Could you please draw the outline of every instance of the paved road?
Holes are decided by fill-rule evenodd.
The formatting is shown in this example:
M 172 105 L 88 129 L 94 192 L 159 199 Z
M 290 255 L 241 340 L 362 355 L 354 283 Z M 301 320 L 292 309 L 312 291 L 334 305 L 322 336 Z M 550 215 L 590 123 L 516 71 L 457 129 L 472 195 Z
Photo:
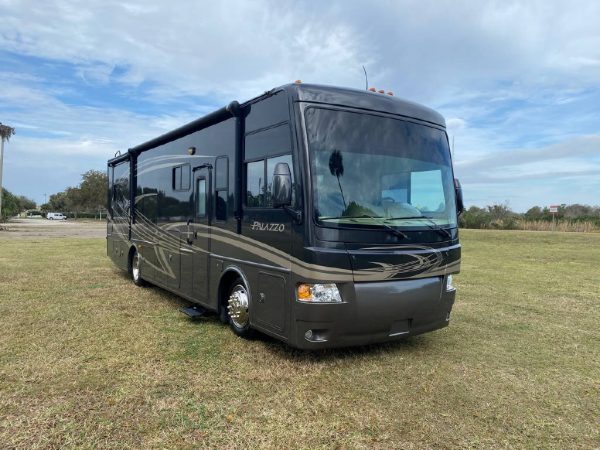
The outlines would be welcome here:
M 25 238 L 37 238 L 42 237 L 46 238 L 55 237 L 83 237 L 88 238 L 93 237 L 102 238 L 106 236 L 106 222 L 103 220 L 78 220 L 54 221 L 41 218 L 35 219 L 20 218 L 18 219 L 11 219 L 9 222 L 0 224 L 0 239 Z

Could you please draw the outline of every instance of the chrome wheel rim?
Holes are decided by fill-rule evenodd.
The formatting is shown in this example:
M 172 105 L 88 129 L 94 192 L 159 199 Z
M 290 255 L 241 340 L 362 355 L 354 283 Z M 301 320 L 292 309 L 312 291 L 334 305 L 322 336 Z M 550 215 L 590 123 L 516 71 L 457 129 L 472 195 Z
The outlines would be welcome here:
M 138 253 L 136 252 L 133 259 L 132 266 L 132 270 L 133 280 L 138 281 L 140 277 L 140 258 Z
M 249 316 L 249 303 L 248 294 L 245 287 L 242 285 L 236 285 L 230 295 L 228 305 L 228 312 L 232 322 L 237 328 L 243 328 L 248 324 Z

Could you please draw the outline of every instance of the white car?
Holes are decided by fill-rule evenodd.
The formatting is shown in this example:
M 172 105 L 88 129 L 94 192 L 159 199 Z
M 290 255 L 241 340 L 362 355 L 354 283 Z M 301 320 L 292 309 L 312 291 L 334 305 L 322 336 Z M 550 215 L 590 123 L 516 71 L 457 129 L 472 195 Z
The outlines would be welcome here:
M 54 213 L 52 212 L 47 214 L 47 219 L 50 220 L 66 220 L 67 218 L 66 216 L 61 213 Z

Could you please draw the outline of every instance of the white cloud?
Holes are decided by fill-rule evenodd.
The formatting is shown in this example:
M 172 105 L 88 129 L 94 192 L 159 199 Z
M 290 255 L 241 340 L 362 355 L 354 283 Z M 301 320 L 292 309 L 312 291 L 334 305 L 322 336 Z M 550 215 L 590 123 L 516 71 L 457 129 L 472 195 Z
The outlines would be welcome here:
M 60 155 L 74 159 L 64 165 L 81 164 L 79 174 L 119 150 L 135 145 L 236 99 L 243 101 L 270 88 L 299 78 L 304 81 L 359 87 L 364 87 L 363 64 L 368 69 L 370 85 L 392 90 L 396 95 L 433 106 L 447 117 L 448 131 L 456 145 L 456 170 L 465 181 L 468 202 L 519 196 L 519 187 L 503 186 L 501 193 L 475 184 L 485 175 L 499 185 L 502 175 L 494 167 L 510 168 L 512 175 L 530 172 L 532 160 L 559 161 L 566 166 L 559 171 L 540 163 L 535 174 L 551 183 L 555 175 L 580 171 L 575 183 L 590 185 L 582 165 L 596 166 L 598 107 L 600 100 L 600 3 L 581 0 L 567 3 L 558 1 L 496 2 L 447 1 L 425 2 L 415 0 L 362 2 L 354 1 L 320 2 L 301 0 L 291 3 L 271 0 L 207 2 L 173 0 L 166 4 L 139 1 L 89 0 L 84 5 L 70 0 L 47 1 L 42 9 L 34 0 L 0 0 L 0 84 L 0 119 L 18 125 L 17 136 L 10 142 L 10 152 L 23 158 L 52 154 L 52 163 L 61 164 Z M 121 103 L 90 97 L 85 88 L 122 89 Z M 5 165 L 5 182 L 21 186 L 9 170 L 18 160 L 11 156 Z M 477 187 L 478 200 L 469 198 L 469 182 Z M 587 201 L 592 196 L 581 196 L 573 190 L 573 201 Z M 63 71 L 72 71 L 63 81 L 55 76 Z

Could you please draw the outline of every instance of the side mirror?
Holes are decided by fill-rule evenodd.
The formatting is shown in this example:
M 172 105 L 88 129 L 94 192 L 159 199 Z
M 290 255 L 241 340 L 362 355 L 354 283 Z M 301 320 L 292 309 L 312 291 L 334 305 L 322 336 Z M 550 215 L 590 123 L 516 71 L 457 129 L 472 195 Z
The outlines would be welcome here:
M 463 194 L 461 185 L 459 180 L 455 178 L 454 180 L 454 184 L 456 197 L 456 204 L 457 214 L 460 216 L 464 210 Z
M 292 193 L 292 181 L 290 169 L 287 163 L 277 163 L 274 169 L 273 176 L 273 190 L 272 194 L 273 202 L 273 207 L 277 208 L 291 205 Z

